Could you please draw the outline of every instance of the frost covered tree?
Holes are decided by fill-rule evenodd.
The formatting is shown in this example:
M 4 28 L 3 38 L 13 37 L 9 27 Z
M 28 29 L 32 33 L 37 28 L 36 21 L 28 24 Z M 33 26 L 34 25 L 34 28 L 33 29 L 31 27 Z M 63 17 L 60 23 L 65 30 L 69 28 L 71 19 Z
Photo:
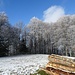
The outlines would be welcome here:
M 30 21 L 30 23 L 28 24 L 28 26 L 27 26 L 29 30 L 29 33 L 31 37 L 33 37 L 32 42 L 33 42 L 33 51 L 32 52 L 34 51 L 34 53 L 48 53 L 48 46 L 47 46 L 47 43 L 46 40 L 47 40 L 47 37 L 46 34 L 48 29 L 47 28 L 48 28 L 48 24 L 45 23 L 40 20 L 37 18 L 34 17 Z M 44 47 L 46 47 L 44 48 Z M 46 29 L 47 29 L 47 30 Z M 30 38 L 31 39 L 31 38 Z M 46 44 L 46 45 L 45 45 Z M 34 50 L 35 50 L 35 51 Z
M 10 35 L 9 33 L 10 29 L 10 24 L 9 24 L 7 15 L 3 12 L 1 12 L 0 15 L 0 56 L 3 56 L 8 54 L 9 41 L 11 41 L 9 39 Z M 8 34 L 9 34 L 9 35 L 8 35 Z
M 27 30 L 25 26 L 24 28 L 24 23 L 20 21 L 21 22 L 16 23 L 14 27 L 15 31 L 15 36 L 17 36 L 13 39 L 17 40 L 13 42 L 15 42 L 16 49 L 16 53 L 19 54 L 24 54 L 28 53 L 28 49 L 26 44 L 27 40 L 26 41 L 27 37 L 27 31 L 25 30 Z
M 7 54 L 10 55 L 18 54 L 29 53 L 34 53 L 32 54 L 36 53 L 51 54 L 53 53 L 58 54 L 67 55 L 74 56 L 75 52 L 75 15 L 65 15 L 58 20 L 57 22 L 53 23 L 47 23 L 42 21 L 35 17 L 34 17 L 30 20 L 29 24 L 24 26 L 23 22 L 19 22 L 17 23 L 13 26 L 12 27 L 10 23 L 9 23 L 7 15 L 3 12 L 1 13 L 0 14 L 0 51 L 1 49 L 4 53 L 2 54 L 7 55 Z M 3 47 L 4 47 L 6 49 L 4 49 L 5 51 L 2 50 Z
M 60 53 L 64 54 L 62 55 L 66 55 L 70 54 L 71 57 L 71 53 L 73 50 L 72 49 L 72 45 L 74 49 L 74 41 L 73 43 L 74 39 L 74 27 L 73 30 L 71 26 L 74 26 L 75 24 L 75 15 L 66 15 L 62 17 L 56 22 L 54 23 L 48 23 L 50 24 L 43 22 L 37 18 L 35 18 L 35 17 L 31 19 L 27 27 L 28 27 L 29 31 L 29 33 L 32 37 L 33 35 L 32 43 L 33 41 L 33 48 L 34 50 L 32 51 L 36 50 L 37 54 L 39 52 L 40 54 L 39 50 L 40 51 L 43 53 L 58 53 L 59 49 L 61 52 Z M 36 41 L 36 43 L 34 42 Z M 35 39 L 36 37 L 36 40 Z M 35 46 L 36 45 L 38 46 Z

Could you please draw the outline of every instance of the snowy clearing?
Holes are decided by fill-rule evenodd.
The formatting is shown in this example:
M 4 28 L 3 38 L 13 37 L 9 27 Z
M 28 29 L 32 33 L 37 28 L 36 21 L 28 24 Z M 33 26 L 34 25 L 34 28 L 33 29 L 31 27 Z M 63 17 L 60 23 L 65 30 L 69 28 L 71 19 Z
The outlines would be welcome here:
M 34 55 L 24 55 L 12 57 L 4 57 L 0 58 L 0 75 L 30 75 L 30 73 L 34 73 L 35 71 L 39 69 L 39 67 L 44 67 L 48 61 L 48 55 L 41 54 L 38 54 Z

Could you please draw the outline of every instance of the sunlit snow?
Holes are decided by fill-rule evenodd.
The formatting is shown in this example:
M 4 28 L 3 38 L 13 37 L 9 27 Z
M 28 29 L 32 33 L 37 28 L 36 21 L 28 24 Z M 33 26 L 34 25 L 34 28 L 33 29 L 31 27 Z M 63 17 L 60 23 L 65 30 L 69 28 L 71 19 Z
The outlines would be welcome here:
M 48 61 L 48 55 L 38 54 L 34 55 L 23 55 L 12 57 L 4 57 L 0 58 L 0 75 L 30 75 L 30 73 L 33 73 L 41 67 L 44 67 Z

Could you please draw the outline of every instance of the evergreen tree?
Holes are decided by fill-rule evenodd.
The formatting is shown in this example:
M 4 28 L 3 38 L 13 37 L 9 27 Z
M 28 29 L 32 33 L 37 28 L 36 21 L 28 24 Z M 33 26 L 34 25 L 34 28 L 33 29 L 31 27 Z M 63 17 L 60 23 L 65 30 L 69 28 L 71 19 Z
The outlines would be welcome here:
M 29 51 L 28 50 L 26 46 L 25 40 L 23 38 L 22 41 L 20 43 L 19 48 L 20 54 L 25 54 Z
M 9 51 L 8 52 L 7 45 L 4 41 L 4 40 L 0 35 L 0 56 L 7 56 Z

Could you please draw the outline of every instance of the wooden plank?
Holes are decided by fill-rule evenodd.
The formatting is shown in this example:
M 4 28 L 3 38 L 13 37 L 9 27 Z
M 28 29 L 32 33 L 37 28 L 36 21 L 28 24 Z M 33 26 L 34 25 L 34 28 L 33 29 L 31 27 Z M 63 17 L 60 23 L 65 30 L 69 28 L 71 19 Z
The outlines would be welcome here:
M 47 74 L 52 75 L 75 75 L 75 74 L 62 71 L 57 69 L 51 68 L 50 67 L 45 69 L 43 68 L 41 69 L 47 73 Z
M 42 70 L 46 72 L 47 74 L 52 75 L 60 75 L 55 73 L 54 72 L 50 71 L 47 70 L 42 68 Z
M 74 73 L 75 75 L 75 68 L 70 67 L 58 64 L 51 62 L 50 62 L 45 66 L 48 67 L 52 67 L 52 68 L 61 70 L 65 72 Z
M 71 67 L 75 67 L 75 61 L 74 63 L 75 59 L 73 57 L 73 59 L 69 57 L 57 55 L 53 54 L 54 55 L 49 55 L 48 58 L 49 61 L 52 62 L 56 63 L 67 66 Z

